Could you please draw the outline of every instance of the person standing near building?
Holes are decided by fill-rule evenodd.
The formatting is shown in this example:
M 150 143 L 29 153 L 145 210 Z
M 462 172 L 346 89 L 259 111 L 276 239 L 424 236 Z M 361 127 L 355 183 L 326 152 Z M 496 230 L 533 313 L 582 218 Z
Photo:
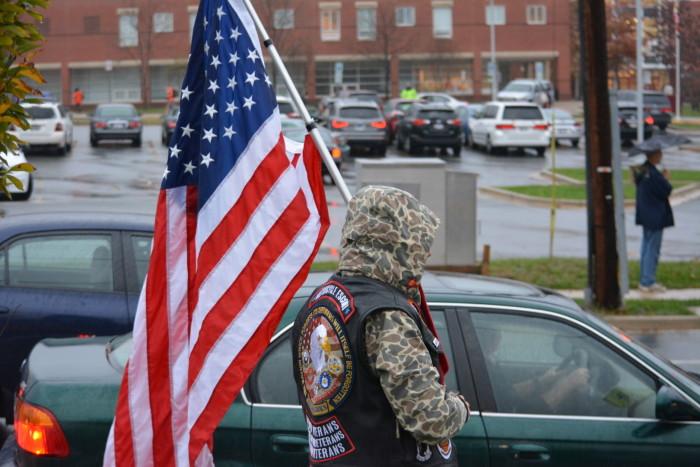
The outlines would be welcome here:
M 656 274 L 660 253 L 663 233 L 663 229 L 674 225 L 674 219 L 669 197 L 672 191 L 672 186 L 670 182 L 670 172 L 661 165 L 663 154 L 659 143 L 643 143 L 640 148 L 645 151 L 647 161 L 635 171 L 636 195 L 636 224 L 642 226 L 643 232 L 640 259 L 640 274 L 639 289 L 643 292 L 662 292 L 666 290 L 664 286 L 656 281 Z
M 172 85 L 168 85 L 166 88 L 166 97 L 168 105 L 169 106 L 170 106 L 175 103 L 176 94 L 175 89 Z
M 82 91 L 79 87 L 76 87 L 72 95 L 72 106 L 73 106 L 75 110 L 81 110 L 83 101 L 84 99 L 84 95 Z
M 457 453 L 451 439 L 464 425 L 469 415 L 469 404 L 461 395 L 447 391 L 444 381 L 447 363 L 420 285 L 422 276 L 439 223 L 434 214 L 411 195 L 399 189 L 379 186 L 369 186 L 360 190 L 350 201 L 342 234 L 341 254 L 337 273 L 313 292 L 295 320 L 292 335 L 294 375 L 308 427 L 310 465 L 387 467 L 412 466 L 457 466 Z

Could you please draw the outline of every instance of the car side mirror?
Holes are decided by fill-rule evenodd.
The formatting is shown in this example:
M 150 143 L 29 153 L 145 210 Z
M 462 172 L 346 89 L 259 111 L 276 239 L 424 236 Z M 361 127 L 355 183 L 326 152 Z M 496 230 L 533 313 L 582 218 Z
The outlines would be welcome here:
M 658 390 L 656 400 L 656 415 L 660 420 L 669 421 L 691 421 L 700 419 L 700 410 L 689 403 L 685 397 L 681 395 L 678 391 L 668 386 L 664 385 Z

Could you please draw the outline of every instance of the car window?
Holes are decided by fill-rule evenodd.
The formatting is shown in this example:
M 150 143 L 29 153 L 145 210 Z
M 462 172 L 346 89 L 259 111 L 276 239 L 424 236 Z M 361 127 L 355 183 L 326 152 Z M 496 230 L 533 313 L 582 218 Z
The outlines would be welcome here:
M 127 106 L 105 106 L 103 107 L 98 107 L 96 111 L 96 115 L 103 117 L 131 117 L 136 116 L 135 108 Z
M 419 112 L 418 115 L 420 118 L 429 119 L 451 119 L 455 118 L 454 112 L 450 110 L 444 110 L 424 109 Z
M 339 110 L 339 116 L 343 118 L 364 118 L 368 119 L 381 117 L 379 113 L 378 109 L 373 108 L 369 107 L 344 107 Z
M 491 119 L 496 118 L 496 117 L 498 113 L 498 106 L 494 106 L 490 105 L 486 106 L 482 114 L 482 118 L 487 119 Z
M 6 261 L 5 263 L 6 255 L 4 249 L 0 249 L 0 285 L 5 285 L 6 283 Z
M 504 413 L 641 418 L 655 418 L 656 384 L 655 380 L 614 351 L 586 333 L 572 326 L 549 319 L 506 314 L 473 312 L 472 317 L 498 411 Z
M 405 113 L 409 111 L 412 105 L 413 105 L 412 102 L 403 102 L 396 105 L 396 109 Z
M 276 340 L 268 350 L 259 364 L 254 376 L 253 385 L 255 389 L 254 400 L 259 403 L 290 405 L 299 405 L 296 385 L 293 373 L 292 357 L 291 332 L 287 332 L 285 335 Z M 458 391 L 454 360 L 444 311 L 438 310 L 432 310 L 432 315 L 436 329 L 443 343 L 451 370 L 446 376 L 446 385 L 448 390 Z
M 138 284 L 142 285 L 147 273 L 151 251 L 152 237 L 144 235 L 132 235 L 131 238 L 132 249 L 134 256 L 134 263 L 136 268 Z
M 67 112 L 64 107 L 63 105 L 59 105 L 58 108 L 59 112 L 61 116 L 61 117 L 65 118 L 67 116 Z
M 517 83 L 509 83 L 504 89 L 504 91 L 511 92 L 532 92 L 533 88 L 533 84 Z
M 49 235 L 20 239 L 11 244 L 8 249 L 8 271 L 9 285 L 17 287 L 52 288 L 110 292 L 114 291 L 111 235 Z
M 25 108 L 30 119 L 39 120 L 52 119 L 56 117 L 56 111 L 51 107 L 30 106 Z
M 542 120 L 543 118 L 541 111 L 537 107 L 527 106 L 506 106 L 503 113 L 503 120 Z
M 644 105 L 650 105 L 670 107 L 670 103 L 668 97 L 662 94 L 645 94 L 643 98 Z
M 293 107 L 291 103 L 287 102 L 278 102 L 278 106 L 280 114 L 288 114 L 293 113 L 295 112 Z

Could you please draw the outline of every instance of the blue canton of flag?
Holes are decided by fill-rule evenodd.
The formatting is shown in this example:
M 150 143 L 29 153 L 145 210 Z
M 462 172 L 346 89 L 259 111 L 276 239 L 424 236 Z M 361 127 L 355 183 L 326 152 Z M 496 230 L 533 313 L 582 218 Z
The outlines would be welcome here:
M 277 105 L 276 98 L 262 59 L 259 55 L 258 37 L 251 38 L 239 17 L 227 1 L 204 0 L 196 18 L 188 67 L 181 91 L 180 110 L 177 126 L 170 143 L 168 161 L 162 184 L 163 189 L 186 185 L 197 185 L 199 207 L 203 206 L 219 184 L 230 171 L 254 135 L 270 116 Z

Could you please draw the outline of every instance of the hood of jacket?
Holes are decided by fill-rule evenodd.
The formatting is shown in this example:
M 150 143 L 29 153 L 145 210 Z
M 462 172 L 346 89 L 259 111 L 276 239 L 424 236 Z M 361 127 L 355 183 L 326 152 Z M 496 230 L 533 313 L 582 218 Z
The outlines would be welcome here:
M 359 275 L 382 281 L 403 291 L 411 298 L 419 302 L 418 288 L 439 224 L 439 220 L 432 211 L 410 194 L 397 188 L 381 186 L 369 186 L 363 188 L 350 200 L 342 235 L 338 272 L 345 275 Z

